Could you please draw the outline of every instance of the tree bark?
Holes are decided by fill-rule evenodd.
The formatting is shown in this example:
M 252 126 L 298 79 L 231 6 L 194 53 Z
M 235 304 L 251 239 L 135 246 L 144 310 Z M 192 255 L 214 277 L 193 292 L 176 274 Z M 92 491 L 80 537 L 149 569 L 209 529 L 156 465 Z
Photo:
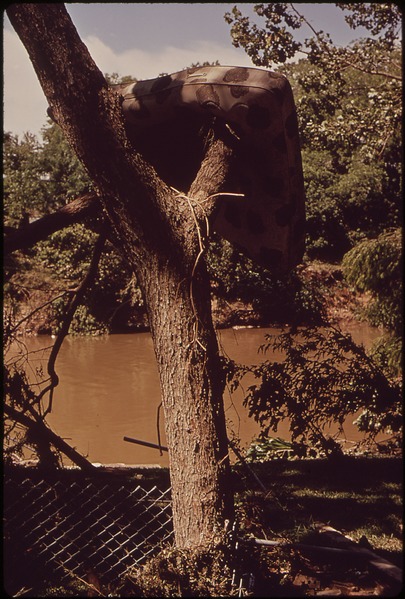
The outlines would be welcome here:
M 93 181 L 121 248 L 136 273 L 146 303 L 159 371 L 169 453 L 173 503 L 175 538 L 178 547 L 193 547 L 210 543 L 216 533 L 233 514 L 233 501 L 229 477 L 230 472 L 224 412 L 222 398 L 224 379 L 211 313 L 209 282 L 203 257 L 206 219 L 213 212 L 215 201 L 208 196 L 221 190 L 227 175 L 231 152 L 220 140 L 214 141 L 188 194 L 176 196 L 142 157 L 133 151 L 126 137 L 118 94 L 107 88 L 107 84 L 82 43 L 63 5 L 45 4 L 13 4 L 7 10 L 9 18 L 27 49 L 52 111 Z
M 195 248 L 197 226 L 205 226 L 197 216 L 202 210 L 198 202 L 220 187 L 227 174 L 225 166 L 229 151 L 219 141 L 211 148 L 188 195 L 195 200 L 187 209 L 196 215 L 196 221 L 187 222 L 192 228 L 187 237 L 186 259 L 166 266 L 146 264 L 138 272 L 139 281 L 144 290 L 160 376 L 169 452 L 172 489 L 174 526 L 178 546 L 202 546 L 210 540 L 206 533 L 210 530 L 210 536 L 224 526 L 225 518 L 233 520 L 233 503 L 230 491 L 228 448 L 223 404 L 224 374 L 212 319 L 209 281 L 204 260 L 199 259 L 199 247 Z M 206 237 L 201 229 L 199 242 L 203 245 Z

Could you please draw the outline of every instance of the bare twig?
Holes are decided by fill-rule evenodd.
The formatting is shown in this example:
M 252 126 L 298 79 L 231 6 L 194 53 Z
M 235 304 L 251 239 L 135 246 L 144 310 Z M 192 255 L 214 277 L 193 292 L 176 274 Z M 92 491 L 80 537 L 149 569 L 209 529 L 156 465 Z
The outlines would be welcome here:
M 75 291 L 73 296 L 67 309 L 66 314 L 52 350 L 48 362 L 47 369 L 51 382 L 38 396 L 38 403 L 48 391 L 50 394 L 48 406 L 43 415 L 45 417 L 52 409 L 53 391 L 59 382 L 59 378 L 55 370 L 55 362 L 63 342 L 69 330 L 70 325 L 77 308 L 81 302 L 85 292 L 95 276 L 105 243 L 106 239 L 106 235 L 104 231 L 99 236 L 96 242 L 88 271 L 82 282 Z
M 357 64 L 346 60 L 344 65 L 348 68 L 353 68 L 353 69 L 370 75 L 381 76 L 389 79 L 393 79 L 398 81 L 402 81 L 402 76 L 395 75 L 386 71 L 373 70 L 368 68 L 364 68 Z
M 329 45 L 324 42 L 320 35 L 320 32 L 317 32 L 315 29 L 307 19 L 295 8 L 294 4 L 291 3 L 290 6 L 293 11 L 299 16 L 300 20 L 306 24 L 311 30 L 315 36 L 318 41 L 329 54 L 330 54 L 330 52 Z M 300 52 L 309 53 L 301 49 Z
M 30 319 L 36 313 L 57 300 L 63 297 L 67 294 L 73 292 L 70 290 L 66 290 L 62 292 L 62 293 L 48 301 L 36 308 L 12 327 L 8 334 L 10 336 L 26 321 Z

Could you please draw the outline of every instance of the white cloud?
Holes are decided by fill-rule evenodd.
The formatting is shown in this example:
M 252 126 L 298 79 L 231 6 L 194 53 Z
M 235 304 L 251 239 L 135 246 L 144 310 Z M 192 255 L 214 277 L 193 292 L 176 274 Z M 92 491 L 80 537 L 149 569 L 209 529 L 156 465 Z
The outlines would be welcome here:
M 83 40 L 95 62 L 103 73 L 111 73 L 116 72 L 121 76 L 129 75 L 141 79 L 153 78 L 164 72 L 176 72 L 194 63 L 207 61 L 212 62 L 217 60 L 224 65 L 252 66 L 251 61 L 243 51 L 230 46 L 222 46 L 214 42 L 198 41 L 188 48 L 178 48 L 174 46 L 167 46 L 155 52 L 146 52 L 140 49 L 134 48 L 121 53 L 116 53 L 100 39 L 93 35 Z M 20 136 L 25 132 L 29 131 L 38 135 L 42 126 L 46 123 L 47 102 L 25 49 L 15 32 L 5 29 L 4 36 L 4 129 Z
M 167 46 L 155 52 L 146 52 L 136 48 L 117 54 L 97 37 L 92 36 L 84 40 L 95 62 L 104 73 L 118 72 L 122 76 L 129 75 L 141 79 L 148 79 L 156 77 L 162 73 L 179 71 L 193 63 L 206 61 L 213 62 L 217 60 L 222 64 L 227 65 L 252 66 L 251 61 L 244 52 L 231 46 L 225 47 L 216 43 L 201 41 L 194 42 L 192 47 L 186 48 L 178 48 L 174 46 Z
M 46 121 L 46 110 L 48 105 L 26 51 L 17 34 L 8 30 L 4 30 L 3 81 L 3 99 L 4 129 L 20 136 L 27 131 L 37 134 Z

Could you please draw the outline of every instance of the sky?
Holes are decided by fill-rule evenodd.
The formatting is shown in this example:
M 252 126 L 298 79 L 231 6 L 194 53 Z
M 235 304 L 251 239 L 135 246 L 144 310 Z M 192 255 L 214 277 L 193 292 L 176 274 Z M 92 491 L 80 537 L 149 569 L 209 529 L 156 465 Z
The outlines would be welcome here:
M 102 73 L 117 73 L 121 76 L 129 75 L 138 79 L 151 79 L 162 73 L 173 73 L 189 66 L 193 63 L 218 60 L 222 65 L 254 66 L 244 50 L 233 46 L 230 34 L 230 26 L 224 21 L 224 14 L 236 5 L 244 15 L 258 19 L 253 10 L 254 3 L 65 3 L 67 10 L 79 34 Z M 3 62 L 3 99 L 4 131 L 10 131 L 21 138 L 25 132 L 31 132 L 40 137 L 40 131 L 47 121 L 46 111 L 47 103 L 25 49 L 4 12 L 3 27 L 4 43 Z M 330 33 L 336 44 L 347 45 L 360 33 L 351 31 L 345 22 L 343 12 L 332 3 L 301 3 L 296 5 L 314 27 Z M 308 28 L 302 37 L 311 36 Z M 264 26 L 264 19 L 259 19 L 258 23 Z

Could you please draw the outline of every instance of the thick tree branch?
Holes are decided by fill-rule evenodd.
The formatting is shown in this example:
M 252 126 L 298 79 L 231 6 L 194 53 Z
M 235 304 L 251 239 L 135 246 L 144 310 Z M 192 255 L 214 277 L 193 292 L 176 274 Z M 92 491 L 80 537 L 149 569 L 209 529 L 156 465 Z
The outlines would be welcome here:
M 18 249 L 25 249 L 31 247 L 36 243 L 47 238 L 51 234 L 68 226 L 82 221 L 89 216 L 94 216 L 101 212 L 101 204 L 98 196 L 94 193 L 88 193 L 71 202 L 52 214 L 48 214 L 29 224 L 21 228 L 5 228 L 4 253 L 6 255 Z
M 229 174 L 233 150 L 226 145 L 221 139 L 216 139 L 209 146 L 202 162 L 199 170 L 187 194 L 179 193 L 176 196 L 181 202 L 179 211 L 185 215 L 185 221 L 182 226 L 183 231 L 193 229 L 197 232 L 197 236 L 199 247 L 198 258 L 202 251 L 202 239 L 209 235 L 209 229 L 206 225 L 216 209 L 217 205 L 217 194 L 224 190 Z M 195 248 L 188 248 L 188 258 L 195 259 Z M 190 238 L 195 240 L 195 236 L 191 235 Z M 189 218 L 191 213 L 192 219 Z
M 190 188 L 189 195 L 201 202 L 205 200 L 205 216 L 209 218 L 216 205 L 216 199 L 212 195 L 223 190 L 228 177 L 233 150 L 229 147 L 220 139 L 216 139 L 209 147 L 195 179 Z

